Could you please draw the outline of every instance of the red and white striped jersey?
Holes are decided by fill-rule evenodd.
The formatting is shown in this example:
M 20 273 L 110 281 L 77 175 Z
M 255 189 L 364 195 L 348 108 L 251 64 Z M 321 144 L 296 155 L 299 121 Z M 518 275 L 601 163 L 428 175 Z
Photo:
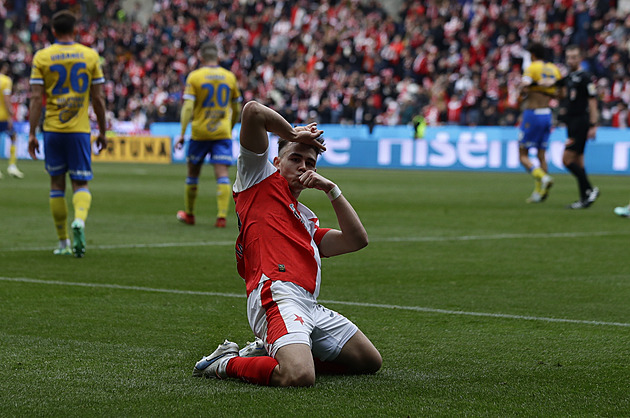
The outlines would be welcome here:
M 287 181 L 268 160 L 269 148 L 264 154 L 257 154 L 241 147 L 237 165 L 237 176 L 233 188 L 233 194 L 239 225 L 239 233 L 236 243 L 237 268 L 240 276 L 246 281 L 247 296 L 256 288 L 263 276 L 268 280 L 293 282 L 317 297 L 319 293 L 321 277 L 321 263 L 318 245 L 329 229 L 319 228 L 319 221 L 314 213 L 295 199 L 291 192 Z

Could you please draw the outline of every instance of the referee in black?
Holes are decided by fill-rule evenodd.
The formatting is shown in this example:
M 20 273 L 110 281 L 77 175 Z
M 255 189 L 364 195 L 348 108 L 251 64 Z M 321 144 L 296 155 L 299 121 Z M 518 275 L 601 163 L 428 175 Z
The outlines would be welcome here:
M 595 138 L 597 124 L 599 119 L 599 115 L 595 84 L 593 83 L 591 74 L 581 68 L 582 54 L 580 47 L 576 45 L 571 45 L 566 48 L 566 63 L 571 72 L 559 82 L 565 87 L 565 107 L 564 118 L 567 128 L 567 139 L 563 156 L 563 163 L 576 179 L 579 187 L 579 200 L 566 207 L 570 209 L 586 209 L 599 197 L 599 188 L 591 186 L 586 173 L 584 163 L 584 152 L 587 140 Z

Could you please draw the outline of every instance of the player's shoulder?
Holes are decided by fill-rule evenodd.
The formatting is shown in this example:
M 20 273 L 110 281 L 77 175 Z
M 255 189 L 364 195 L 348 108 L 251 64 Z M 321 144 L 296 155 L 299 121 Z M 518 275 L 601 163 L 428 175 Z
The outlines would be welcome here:
M 537 60 L 538 61 L 533 61 L 528 67 L 527 65 L 526 71 L 533 72 L 540 72 L 542 69 L 544 64 L 543 61 Z
M 36 51 L 34 55 L 33 54 L 33 59 L 34 61 L 40 59 L 38 60 L 44 59 L 50 57 L 51 53 L 51 51 L 53 51 L 54 44 L 47 47 L 42 48 Z
M 75 43 L 76 47 L 82 51 L 86 56 L 93 57 L 99 57 L 99 55 L 97 51 L 93 48 L 89 46 L 78 43 Z
M 193 70 L 188 74 L 187 79 L 190 82 L 204 77 L 205 72 L 203 67 Z

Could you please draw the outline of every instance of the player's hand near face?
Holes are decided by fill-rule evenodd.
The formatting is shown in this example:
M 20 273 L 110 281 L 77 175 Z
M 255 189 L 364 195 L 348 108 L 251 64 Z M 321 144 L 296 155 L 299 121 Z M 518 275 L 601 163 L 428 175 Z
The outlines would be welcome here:
M 331 181 L 312 170 L 308 170 L 302 174 L 299 179 L 302 184 L 307 188 L 312 188 L 324 191 L 325 193 L 329 192 L 336 185 Z

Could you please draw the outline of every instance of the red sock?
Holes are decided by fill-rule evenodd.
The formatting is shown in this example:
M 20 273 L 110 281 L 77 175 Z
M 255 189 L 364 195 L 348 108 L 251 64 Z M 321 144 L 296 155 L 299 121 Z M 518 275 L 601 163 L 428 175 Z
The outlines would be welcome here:
M 250 383 L 262 385 L 268 385 L 273 371 L 278 364 L 278 363 L 274 358 L 267 356 L 261 356 L 259 357 L 235 357 L 229 360 L 226 370 L 228 376 L 241 379 L 242 380 Z
M 327 374 L 348 374 L 352 372 L 349 367 L 345 365 L 337 363 L 325 361 L 320 360 L 319 358 L 313 357 L 316 373 Z

